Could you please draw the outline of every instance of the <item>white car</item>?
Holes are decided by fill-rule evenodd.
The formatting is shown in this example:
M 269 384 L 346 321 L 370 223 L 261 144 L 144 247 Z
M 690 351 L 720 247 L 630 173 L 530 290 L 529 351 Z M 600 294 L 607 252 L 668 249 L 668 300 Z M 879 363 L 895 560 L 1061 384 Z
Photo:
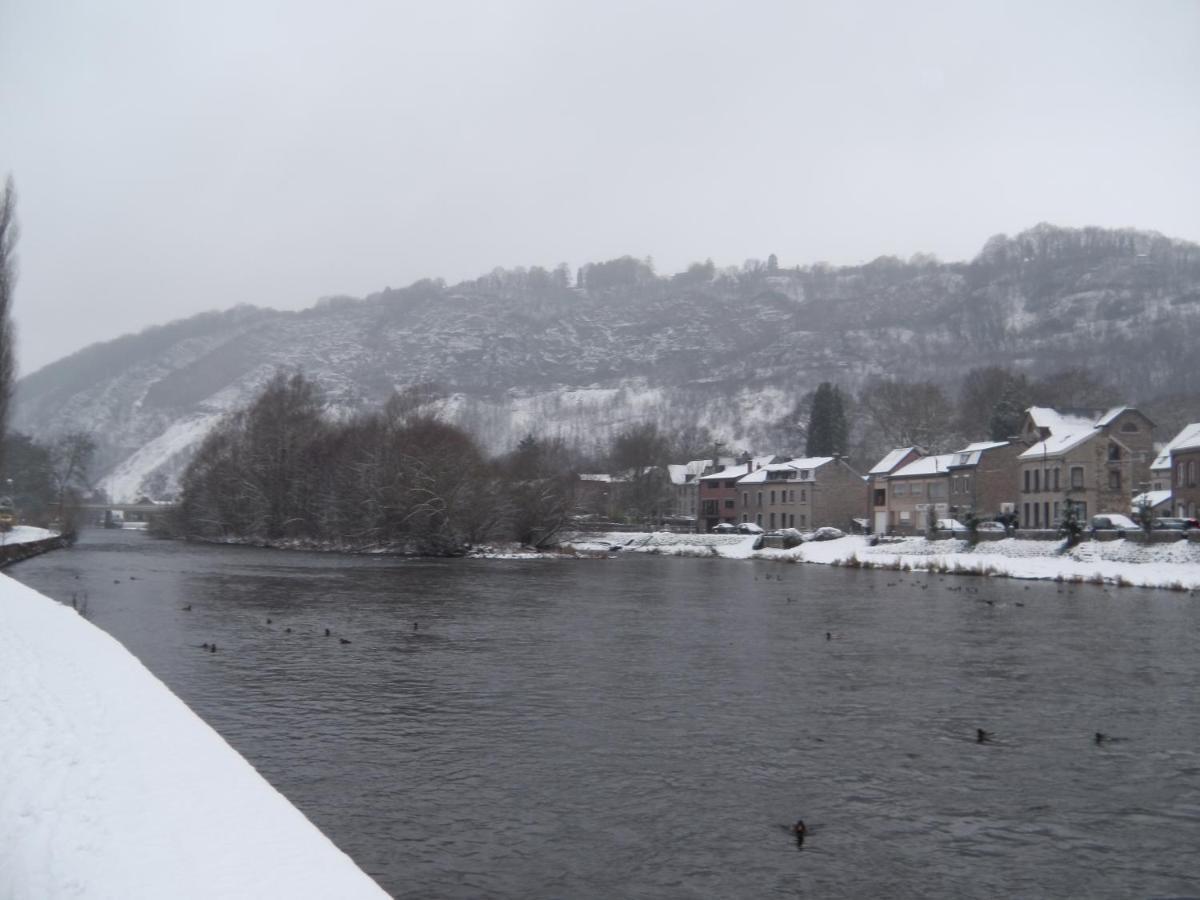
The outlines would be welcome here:
M 980 522 L 976 527 L 977 532 L 982 533 L 999 533 L 1003 534 L 1007 533 L 1006 529 L 1002 523 L 992 521 Z
M 738 523 L 737 528 L 737 532 L 744 534 L 764 534 L 764 529 L 755 523 L 749 522 Z
M 935 530 L 939 530 L 950 531 L 956 533 L 966 533 L 968 530 L 965 525 L 953 518 L 936 519 Z
M 1115 530 L 1136 531 L 1140 528 L 1133 520 L 1123 514 L 1111 513 L 1093 515 L 1091 525 L 1093 529 L 1102 530 Z

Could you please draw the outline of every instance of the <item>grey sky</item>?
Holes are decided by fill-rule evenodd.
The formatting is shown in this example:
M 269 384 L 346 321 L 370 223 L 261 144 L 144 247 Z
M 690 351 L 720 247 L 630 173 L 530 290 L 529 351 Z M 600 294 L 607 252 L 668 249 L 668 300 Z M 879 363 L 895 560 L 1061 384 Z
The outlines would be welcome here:
M 89 343 L 200 311 L 243 303 L 296 308 L 327 294 L 362 294 L 432 275 L 456 281 L 500 266 L 578 264 L 626 254 L 653 256 L 661 273 L 710 256 L 721 266 L 776 252 L 782 264 L 859 261 L 926 250 L 946 259 L 970 258 L 988 236 L 1037 224 L 1133 226 L 1200 241 L 1200 2 L 867 3 L 427 2 L 221 2 L 0 0 L 0 173 L 13 172 L 20 193 L 21 266 L 15 310 L 22 370 L 26 373 Z

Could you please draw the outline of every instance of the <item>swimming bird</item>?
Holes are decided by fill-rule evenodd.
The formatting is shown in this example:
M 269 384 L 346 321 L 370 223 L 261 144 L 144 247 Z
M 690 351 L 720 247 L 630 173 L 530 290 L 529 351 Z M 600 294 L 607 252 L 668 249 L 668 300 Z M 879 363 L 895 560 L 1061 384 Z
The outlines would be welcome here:
M 982 743 L 989 742 L 994 737 L 994 733 L 985 730 L 981 728 L 976 728 L 976 743 Z
M 214 641 L 214 643 L 209 648 L 211 653 L 213 653 L 217 652 L 217 646 Z
M 272 619 L 269 617 L 267 617 L 266 620 L 266 624 L 270 625 L 271 623 L 272 625 Z
M 415 622 L 414 621 L 412 630 L 415 632 L 415 631 L 419 631 L 419 623 Z
M 331 636 L 331 633 L 329 628 L 325 628 L 325 636 Z
M 832 637 L 832 636 L 831 632 L 826 631 L 825 636 L 826 641 L 830 641 Z
M 183 611 L 192 611 L 192 606 L 190 603 L 182 607 Z
M 791 833 L 795 836 L 797 843 L 802 845 L 808 832 L 807 827 L 802 819 L 799 819 L 791 828 Z
M 348 639 L 344 638 L 339 638 L 339 642 L 344 645 L 349 644 L 352 642 Z

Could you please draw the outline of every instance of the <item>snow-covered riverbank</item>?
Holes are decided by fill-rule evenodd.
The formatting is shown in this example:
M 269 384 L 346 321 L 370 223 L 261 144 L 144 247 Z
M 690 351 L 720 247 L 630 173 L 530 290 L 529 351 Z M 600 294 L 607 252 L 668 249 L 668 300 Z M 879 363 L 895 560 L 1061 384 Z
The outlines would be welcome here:
M 973 548 L 961 540 L 930 541 L 920 537 L 871 545 L 868 537 L 848 536 L 832 541 L 814 541 L 786 550 L 754 550 L 755 537 L 735 535 L 687 535 L 660 533 L 617 533 L 567 536 L 562 545 L 581 551 L 600 551 L 617 546 L 624 552 L 638 552 L 680 556 L 708 556 L 735 559 L 759 559 L 832 565 L 943 571 L 1034 579 L 1058 579 L 1186 590 L 1200 589 L 1200 544 L 1185 541 L 1147 545 L 1131 541 L 1085 541 L 1066 553 L 1061 550 L 1062 542 L 1009 539 L 979 543 Z
M 61 897 L 132 898 L 329 898 L 386 897 L 385 893 L 222 739 L 117 642 L 68 608 L 0 575 L 0 898 L 49 900 Z

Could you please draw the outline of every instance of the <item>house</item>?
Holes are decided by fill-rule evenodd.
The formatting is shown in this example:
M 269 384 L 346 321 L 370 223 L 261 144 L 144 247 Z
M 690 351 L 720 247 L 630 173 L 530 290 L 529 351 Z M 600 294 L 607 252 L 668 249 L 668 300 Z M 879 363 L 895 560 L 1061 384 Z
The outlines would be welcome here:
M 991 519 L 1014 512 L 1017 499 L 1014 475 L 1019 455 L 1026 449 L 1026 445 L 1017 441 L 979 442 L 970 444 L 955 453 L 955 459 L 949 467 L 949 516 L 962 520 L 971 512 L 980 519 Z
M 701 475 L 709 474 L 719 467 L 732 466 L 736 461 L 731 457 L 714 460 L 710 459 L 693 460 L 683 464 L 669 464 L 667 468 L 671 485 L 670 490 L 671 496 L 667 512 L 671 516 L 697 519 L 699 508 L 699 479 Z
M 700 513 L 697 522 L 697 531 L 707 532 L 720 523 L 735 524 L 738 520 L 738 480 L 755 470 L 779 461 L 773 456 L 750 457 L 738 465 L 727 466 L 722 464 L 712 472 L 698 478 L 698 497 Z
M 1170 443 L 1169 456 L 1172 475 L 1171 486 L 1172 495 L 1171 503 L 1177 517 L 1196 517 L 1200 510 L 1200 426 L 1194 424 L 1186 426 Z
M 1148 493 L 1157 496 L 1153 505 L 1156 515 L 1172 515 L 1176 508 L 1170 499 L 1174 480 L 1172 469 L 1171 452 L 1176 446 L 1184 447 L 1200 441 L 1200 423 L 1193 423 L 1185 426 L 1169 441 L 1161 447 L 1150 467 L 1150 484 Z M 1134 500 L 1134 510 L 1138 508 L 1140 496 Z M 1161 493 L 1166 493 L 1166 501 L 1161 500 Z
M 887 478 L 891 473 L 923 456 L 923 452 L 917 447 L 894 448 L 869 470 L 867 477 L 868 508 L 872 531 L 876 534 L 888 533 L 890 520 L 888 510 L 889 489 L 887 483 Z
M 1062 411 L 1036 407 L 1028 409 L 1021 433 L 1035 442 L 1018 456 L 1019 522 L 1023 528 L 1055 528 L 1069 504 L 1083 521 L 1099 513 L 1127 511 L 1134 493 L 1150 484 L 1150 465 L 1153 459 L 1153 423 L 1135 408 L 1119 407 L 1097 414 L 1091 411 L 1070 410 Z
M 739 497 L 737 510 L 740 522 L 753 522 L 767 530 L 789 527 L 804 530 L 829 525 L 849 531 L 852 527 L 852 519 L 862 514 L 863 478 L 839 457 L 809 457 L 791 459 L 781 463 L 767 464 L 748 473 L 737 482 Z
M 888 532 L 907 534 L 922 533 L 929 527 L 931 519 L 949 517 L 949 497 L 950 467 L 960 456 L 955 453 L 921 457 L 895 469 L 886 478 L 886 511 Z

